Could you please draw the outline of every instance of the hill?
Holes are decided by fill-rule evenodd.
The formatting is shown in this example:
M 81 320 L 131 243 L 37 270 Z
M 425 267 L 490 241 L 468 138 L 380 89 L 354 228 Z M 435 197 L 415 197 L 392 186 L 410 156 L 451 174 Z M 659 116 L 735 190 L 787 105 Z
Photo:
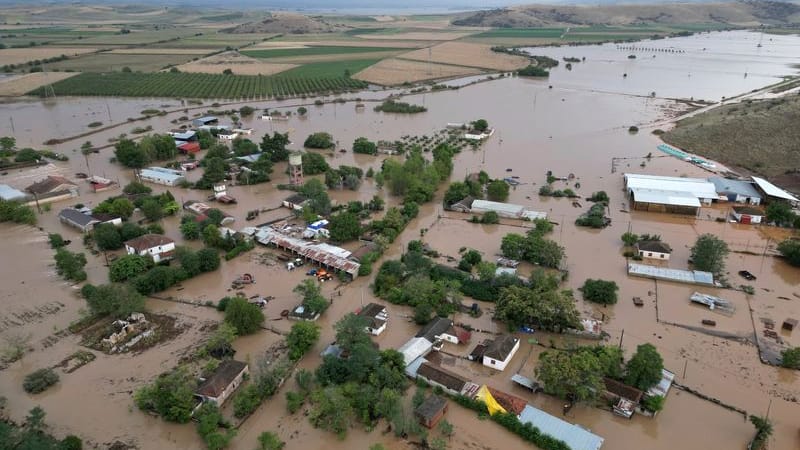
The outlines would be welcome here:
M 234 34 L 259 33 L 303 34 L 331 32 L 342 26 L 329 23 L 321 17 L 309 16 L 299 14 L 279 12 L 281 13 L 271 13 L 265 18 L 259 21 L 245 23 L 229 29 L 221 30 L 222 32 Z
M 661 137 L 665 142 L 688 151 L 716 160 L 727 165 L 765 176 L 777 184 L 792 190 L 800 189 L 800 129 L 800 95 L 788 95 L 780 98 L 739 103 L 719 107 L 704 113 L 678 121 L 676 127 Z
M 453 25 L 504 28 L 531 28 L 554 25 L 629 25 L 646 23 L 665 24 L 707 24 L 712 23 L 749 26 L 770 23 L 780 24 L 800 22 L 800 4 L 775 1 L 735 1 L 724 3 L 687 3 L 641 4 L 587 5 L 561 6 L 557 5 L 526 5 L 465 14 L 453 21 Z

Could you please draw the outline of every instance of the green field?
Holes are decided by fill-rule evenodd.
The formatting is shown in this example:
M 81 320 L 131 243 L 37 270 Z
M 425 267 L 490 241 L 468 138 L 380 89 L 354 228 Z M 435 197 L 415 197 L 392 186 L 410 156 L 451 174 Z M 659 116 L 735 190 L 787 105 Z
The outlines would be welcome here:
M 149 30 L 137 31 L 133 30 L 127 34 L 112 34 L 96 36 L 92 37 L 64 42 L 64 44 L 93 46 L 102 45 L 134 45 L 149 44 L 177 39 L 178 38 L 191 36 L 203 30 L 184 28 L 169 28 L 171 29 Z
M 567 30 L 564 28 L 518 28 L 516 29 L 508 28 L 496 29 L 474 35 L 471 37 L 478 38 L 558 38 Z
M 228 47 L 239 48 L 258 43 L 274 38 L 277 34 L 256 33 L 254 34 L 231 34 L 208 32 L 198 35 L 192 35 L 178 40 L 155 45 L 156 47 L 179 48 L 203 48 L 218 49 Z
M 142 71 L 147 72 L 160 70 L 170 65 L 179 65 L 190 61 L 194 58 L 202 57 L 202 55 L 192 54 L 124 54 L 98 53 L 71 58 L 66 60 L 48 64 L 48 70 L 92 72 L 107 72 L 120 71 L 123 67 L 127 67 L 134 71 Z
M 226 99 L 284 97 L 318 93 L 339 92 L 367 87 L 367 83 L 343 76 L 341 72 L 334 76 L 314 76 L 304 73 L 302 75 L 285 73 L 273 76 L 252 76 L 192 73 L 131 73 L 115 72 L 106 74 L 94 73 L 84 73 L 51 85 L 57 95 L 97 96 L 155 97 L 212 98 L 228 98 Z M 44 95 L 41 88 L 31 92 L 30 95 Z
M 68 41 L 80 40 L 117 34 L 111 31 L 91 31 L 83 30 L 77 31 L 69 28 L 57 27 L 43 27 L 41 28 L 9 29 L 0 29 L 0 42 L 7 47 L 29 47 L 33 43 L 40 45 L 49 43 L 58 44 L 62 44 Z
M 325 78 L 340 77 L 344 76 L 346 70 L 352 75 L 380 61 L 381 59 L 375 59 L 366 59 L 342 61 L 335 61 L 312 63 L 305 64 L 287 71 L 280 73 L 280 77 L 317 78 Z
M 409 51 L 409 48 L 383 47 L 325 46 L 311 46 L 311 47 L 288 49 L 274 49 L 252 50 L 242 51 L 241 53 L 248 56 L 258 58 L 272 58 L 302 56 L 335 55 L 338 54 L 352 54 L 391 51 Z

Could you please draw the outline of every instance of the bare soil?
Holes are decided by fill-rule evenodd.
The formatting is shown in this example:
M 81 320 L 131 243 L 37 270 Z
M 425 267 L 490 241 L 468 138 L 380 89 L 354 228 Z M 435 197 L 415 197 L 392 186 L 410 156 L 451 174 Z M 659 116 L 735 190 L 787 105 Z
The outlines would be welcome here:
M 447 42 L 433 47 L 429 50 L 423 49 L 403 54 L 400 58 L 427 62 L 430 58 L 432 62 L 505 71 L 517 70 L 528 65 L 530 60 L 523 57 L 493 52 L 489 45 L 461 42 Z
M 139 47 L 137 48 L 122 48 L 110 50 L 108 53 L 115 54 L 179 54 L 202 55 L 210 53 L 210 50 L 197 48 L 161 48 Z
M 393 34 L 381 34 L 377 33 L 373 34 L 369 34 L 357 35 L 357 37 L 366 40 L 408 40 L 431 41 L 447 41 L 459 39 L 474 33 L 472 32 L 435 32 L 413 31 L 411 32 L 404 32 Z
M 185 72 L 208 73 L 221 73 L 227 69 L 231 69 L 235 74 L 246 75 L 270 75 L 288 70 L 297 66 L 296 65 L 283 63 L 267 63 L 255 58 L 248 57 L 237 52 L 225 52 L 178 66 L 178 69 Z
M 224 31 L 233 34 L 258 33 L 283 33 L 300 34 L 320 32 L 328 32 L 334 29 L 335 25 L 328 23 L 322 18 L 311 17 L 295 13 L 277 12 L 258 22 L 249 22 Z
M 95 52 L 97 48 L 73 47 L 35 47 L 33 48 L 10 48 L 0 49 L 0 61 L 3 64 L 20 64 L 39 59 L 44 59 L 61 56 L 62 55 L 73 56 L 82 54 Z
M 478 74 L 482 72 L 480 69 L 436 63 L 430 64 L 426 62 L 393 58 L 383 60 L 355 74 L 354 78 L 380 85 L 400 85 L 407 82 L 414 83 L 422 81 Z

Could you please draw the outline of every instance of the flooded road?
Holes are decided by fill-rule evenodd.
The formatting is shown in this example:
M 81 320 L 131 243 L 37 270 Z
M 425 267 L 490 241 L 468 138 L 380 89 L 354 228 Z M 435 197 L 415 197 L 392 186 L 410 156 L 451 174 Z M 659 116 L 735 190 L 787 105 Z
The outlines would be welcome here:
M 655 60 L 627 60 L 628 51 L 609 46 L 537 48 L 534 53 L 588 58 L 568 72 L 561 66 L 545 81 L 510 77 L 449 91 L 408 96 L 405 101 L 427 106 L 428 113 L 409 116 L 375 113 L 369 106 L 358 112 L 352 103 L 308 106 L 309 116 L 276 123 L 245 117 L 243 125 L 254 128 L 253 141 L 271 131 L 289 132 L 295 149 L 312 132 L 329 131 L 347 153 L 326 153 L 330 164 L 379 168 L 384 157 L 356 155 L 348 150 L 357 136 L 393 141 L 404 135 L 432 134 L 449 123 L 486 118 L 497 131 L 479 151 L 466 150 L 455 157 L 454 181 L 481 169 L 493 177 L 518 176 L 521 184 L 512 190 L 508 201 L 546 212 L 557 225 L 550 237 L 566 248 L 568 275 L 566 287 L 577 290 L 587 278 L 614 280 L 620 285 L 619 304 L 603 308 L 583 301 L 576 290 L 579 311 L 586 315 L 605 319 L 604 331 L 630 355 L 641 342 L 655 344 L 680 383 L 753 414 L 769 415 L 775 426 L 771 450 L 800 449 L 797 426 L 800 391 L 798 373 L 760 364 L 756 345 L 697 332 L 702 318 L 717 320 L 716 331 L 747 338 L 761 333 L 760 318 L 777 321 L 800 315 L 800 271 L 773 257 L 770 248 L 786 236 L 782 230 L 715 222 L 726 214 L 725 206 L 704 208 L 699 219 L 628 211 L 621 176 L 625 171 L 672 176 L 709 176 L 699 169 L 657 152 L 658 139 L 646 129 L 631 135 L 627 127 L 664 121 L 686 107 L 661 97 L 717 99 L 762 87 L 789 73 L 786 54 L 800 46 L 800 38 L 772 36 L 762 55 L 747 53 L 757 34 L 733 32 L 647 42 L 641 45 L 681 47 L 686 53 L 657 53 Z M 203 325 L 219 322 L 223 316 L 211 308 L 150 299 L 150 310 L 176 316 L 188 328 L 175 339 L 136 355 L 101 355 L 45 393 L 32 397 L 21 391 L 21 378 L 35 369 L 54 364 L 80 348 L 77 336 L 67 335 L 45 347 L 43 341 L 79 318 L 84 302 L 54 272 L 45 232 L 57 232 L 72 240 L 71 251 L 81 250 L 81 235 L 57 222 L 57 210 L 78 201 L 91 206 L 120 191 L 90 193 L 82 183 L 80 199 L 55 204 L 38 222 L 45 231 L 0 223 L 0 240 L 6 243 L 3 256 L 0 335 L 30 332 L 33 351 L 0 373 L 0 393 L 7 397 L 12 417 L 19 421 L 32 406 L 41 404 L 56 434 L 74 433 L 102 447 L 116 440 L 134 443 L 141 449 L 201 448 L 194 427 L 168 424 L 136 410 L 130 393 L 175 365 L 179 357 L 204 339 Z M 583 406 L 573 409 L 567 418 L 606 438 L 606 449 L 743 448 L 754 431 L 742 416 L 673 388 L 663 410 L 655 419 L 636 416 L 629 422 L 600 409 Z M 750 297 L 739 291 L 695 287 L 628 277 L 619 235 L 626 232 L 658 234 L 674 248 L 669 267 L 686 268 L 691 246 L 700 233 L 714 233 L 726 240 L 732 251 L 727 261 L 727 278 L 733 285 L 752 284 L 757 292 Z M 0 105 L 0 135 L 10 135 L 12 117 L 19 146 L 40 146 L 46 139 L 85 132 L 91 121 L 120 122 L 148 108 L 179 109 L 177 100 L 67 99 L 47 106 L 33 100 Z M 259 256 L 272 252 L 260 247 L 222 265 L 219 271 L 202 275 L 158 295 L 202 303 L 231 295 L 230 282 L 244 272 L 255 274 L 256 284 L 243 288 L 244 293 L 275 296 L 265 309 L 267 325 L 282 333 L 292 326 L 279 315 L 299 302 L 291 289 L 305 277 L 302 270 L 287 272 L 281 264 Z M 444 255 L 457 256 L 461 247 L 476 248 L 489 260 L 499 253 L 501 239 L 506 233 L 526 231 L 512 220 L 496 226 L 466 223 L 468 216 L 441 210 L 441 188 L 435 201 L 421 207 L 420 214 L 387 251 L 381 261 L 399 257 L 408 242 L 427 230 L 424 240 Z M 261 431 L 274 430 L 293 448 L 363 449 L 379 441 L 392 450 L 410 447 L 389 434 L 352 428 L 343 442 L 311 426 L 302 414 L 286 415 L 283 391 L 295 387 L 293 382 L 268 401 L 240 428 L 231 448 L 252 449 Z M 528 394 L 510 383 L 513 372 L 532 375 L 541 347 L 525 341 L 506 372 L 496 372 L 455 358 L 442 362 L 461 374 L 521 397 L 555 415 L 561 415 L 561 402 L 544 395 Z M 323 284 L 323 294 L 335 300 L 320 322 L 323 337 L 299 365 L 310 370 L 320 364 L 319 352 L 334 339 L 333 324 L 344 314 L 376 299 L 371 294 L 372 277 L 363 277 L 343 287 L 336 282 Z M 585 197 L 600 189 L 609 193 L 611 226 L 600 231 L 574 227 L 574 220 L 589 207 L 574 208 L 570 200 L 537 196 L 548 170 L 557 176 L 576 175 L 574 182 L 555 182 L 554 188 L 572 188 Z M 501 449 L 528 446 L 515 436 L 453 404 L 447 417 L 457 429 L 450 448 Z M 248 209 L 277 206 L 287 193 L 275 187 L 287 181 L 284 164 L 276 164 L 270 184 L 228 188 L 240 203 L 220 207 L 237 218 L 234 229 L 253 224 L 243 220 Z M 36 172 L 10 172 L 0 180 L 21 189 L 46 173 L 87 172 L 86 161 L 76 150 L 85 138 L 53 147 L 72 158 Z M 398 348 L 419 329 L 407 320 L 411 309 L 388 304 L 391 319 L 387 331 L 374 340 L 383 348 Z M 98 145 L 137 126 L 151 125 L 156 132 L 168 131 L 177 117 L 204 112 L 208 107 L 132 123 L 86 137 Z M 237 359 L 252 361 L 281 337 L 268 330 L 236 341 Z M 736 313 L 729 318 L 689 304 L 688 296 L 696 290 L 725 298 L 736 304 Z M 112 147 L 89 156 L 89 170 L 127 184 L 133 174 L 110 162 Z M 358 191 L 331 191 L 335 201 L 367 200 L 377 193 L 391 204 L 398 202 L 367 179 Z M 500 333 L 506 327 L 486 314 L 476 320 L 457 313 L 455 320 Z M 151 185 L 156 192 L 171 191 L 179 201 L 204 199 L 207 192 Z M 108 282 L 102 257 L 89 256 L 89 282 Z M 253 107 L 294 111 L 302 99 L 282 102 L 246 102 Z M 175 217 L 164 220 L 165 233 L 182 243 Z M 666 71 L 660 64 L 693 68 L 691 77 Z M 800 331 L 780 336 L 791 346 L 800 346 Z M 388 92 L 368 92 L 344 96 L 380 99 Z M 739 278 L 737 271 L 747 269 L 759 278 L 751 283 Z M 472 346 L 447 346 L 448 353 L 466 355 Z M 714 51 L 713 66 L 708 69 L 696 60 Z M 290 215 L 287 210 L 275 210 L 258 222 Z M 539 333 L 532 337 L 543 343 L 562 338 Z M 635 295 L 646 301 L 640 309 L 630 302 Z M 614 80 L 629 70 L 625 86 Z M 534 268 L 523 264 L 519 272 L 527 274 Z M 29 312 L 30 322 L 14 319 Z M 752 72 L 745 80 L 743 66 Z M 490 313 L 492 304 L 480 304 Z

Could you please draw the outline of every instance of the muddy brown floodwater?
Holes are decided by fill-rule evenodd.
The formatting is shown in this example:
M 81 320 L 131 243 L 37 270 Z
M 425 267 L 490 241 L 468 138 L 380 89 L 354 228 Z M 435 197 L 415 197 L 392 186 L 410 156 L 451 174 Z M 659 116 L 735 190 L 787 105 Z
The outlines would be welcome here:
M 554 70 L 549 81 L 509 77 L 442 92 L 411 95 L 405 101 L 427 105 L 429 112 L 411 116 L 376 113 L 369 106 L 357 112 L 352 103 L 309 106 L 309 116 L 276 123 L 244 118 L 244 125 L 254 128 L 254 140 L 271 131 L 288 132 L 296 149 L 310 132 L 329 131 L 345 150 L 357 136 L 387 140 L 436 132 L 447 124 L 485 118 L 498 130 L 478 152 L 465 151 L 455 157 L 454 181 L 473 171 L 485 170 L 493 177 L 518 176 L 521 184 L 512 190 L 509 201 L 547 212 L 557 225 L 551 237 L 566 248 L 569 288 L 576 289 L 588 278 L 615 280 L 620 286 L 619 303 L 605 308 L 576 299 L 583 315 L 604 318 L 610 344 L 621 344 L 628 356 L 645 341 L 656 345 L 680 383 L 752 414 L 768 414 L 775 426 L 769 447 L 774 450 L 800 449 L 798 430 L 800 386 L 797 373 L 761 364 L 753 335 L 763 338 L 761 319 L 781 320 L 800 315 L 800 271 L 774 257 L 774 244 L 787 236 L 785 231 L 713 221 L 726 215 L 725 207 L 704 208 L 698 219 L 629 211 L 622 188 L 622 175 L 625 171 L 664 175 L 708 176 L 704 171 L 657 152 L 658 138 L 650 133 L 687 108 L 664 97 L 719 99 L 761 87 L 796 70 L 788 66 L 800 45 L 800 37 L 775 36 L 759 52 L 749 48 L 759 40 L 754 33 L 734 32 L 648 42 L 641 46 L 684 49 L 685 53 L 657 52 L 656 62 L 645 60 L 646 50 L 630 61 L 627 50 L 609 46 L 569 47 L 535 50 L 557 58 L 586 56 L 587 62 Z M 260 263 L 256 256 L 271 252 L 261 247 L 224 264 L 218 272 L 205 274 L 158 295 L 198 303 L 194 305 L 149 299 L 150 310 L 174 316 L 185 329 L 179 336 L 138 354 L 104 355 L 62 378 L 57 386 L 35 397 L 24 393 L 20 384 L 27 372 L 56 363 L 81 348 L 78 337 L 61 331 L 78 318 L 84 305 L 75 288 L 55 275 L 45 233 L 57 232 L 72 240 L 71 251 L 82 250 L 81 235 L 57 222 L 57 211 L 71 202 L 62 202 L 39 216 L 43 231 L 25 226 L 0 225 L 2 252 L 0 335 L 29 334 L 32 352 L 0 372 L 0 393 L 6 397 L 12 418 L 19 420 L 37 403 L 47 411 L 47 421 L 58 436 L 73 432 L 101 448 L 118 439 L 144 449 L 179 449 L 203 447 L 192 425 L 171 425 L 135 409 L 131 392 L 175 366 L 179 358 L 205 338 L 207 326 L 222 320 L 217 310 L 197 305 L 231 294 L 230 282 L 244 271 L 255 275 L 257 283 L 242 289 L 247 295 L 262 294 L 276 297 L 266 306 L 267 325 L 281 333 L 291 328 L 279 315 L 298 301 L 291 289 L 305 277 L 302 270 L 287 272 L 282 265 Z M 110 162 L 111 147 L 89 156 L 89 166 L 76 150 L 87 138 L 98 145 L 135 127 L 150 125 L 158 132 L 172 128 L 170 121 L 184 115 L 179 100 L 151 99 L 60 98 L 52 105 L 29 99 L 0 105 L 0 135 L 16 135 L 19 145 L 39 147 L 47 140 L 86 132 L 88 122 L 123 123 L 118 127 L 53 147 L 72 159 L 30 171 L 14 171 L 0 176 L 0 182 L 22 188 L 49 173 L 73 174 L 88 171 L 127 183 L 133 174 Z M 662 411 L 654 420 L 637 415 L 629 422 L 598 408 L 577 405 L 566 418 L 604 437 L 608 449 L 741 449 L 755 432 L 742 415 L 673 388 Z M 685 269 L 691 245 L 701 233 L 714 233 L 726 240 L 733 251 L 727 259 L 727 277 L 733 285 L 752 284 L 757 293 L 688 286 L 627 277 L 619 237 L 628 230 L 659 235 L 675 249 L 668 266 Z M 435 201 L 425 206 L 380 261 L 399 257 L 408 242 L 427 230 L 424 240 L 444 255 L 456 256 L 461 247 L 477 248 L 487 260 L 497 255 L 504 234 L 525 231 L 518 222 L 506 221 L 497 226 L 466 223 L 468 216 L 441 210 L 441 188 Z M 257 410 L 239 430 L 231 448 L 251 449 L 261 431 L 274 430 L 293 448 L 364 449 L 379 441 L 392 450 L 410 447 L 381 430 L 351 429 L 345 441 L 311 427 L 303 414 L 286 414 L 283 391 Z M 528 341 L 570 343 L 576 339 L 539 333 L 522 336 L 523 345 L 505 372 L 496 372 L 444 354 L 441 363 L 470 378 L 521 397 L 555 415 L 561 415 L 561 402 L 545 395 L 524 392 L 509 381 L 514 372 L 531 375 L 543 348 Z M 571 187 L 584 196 L 601 189 L 610 194 L 612 225 L 604 230 L 577 229 L 573 220 L 589 206 L 573 207 L 570 200 L 538 197 L 537 192 L 549 169 L 557 176 L 576 175 L 574 182 L 556 182 L 556 188 Z M 528 444 L 489 421 L 479 421 L 474 413 L 453 405 L 447 415 L 457 431 L 449 447 L 460 449 L 525 448 Z M 343 286 L 334 281 L 323 285 L 325 297 L 334 295 L 334 303 L 320 322 L 323 337 L 299 365 L 313 370 L 320 362 L 319 353 L 334 337 L 332 326 L 341 316 L 375 299 L 370 291 L 371 276 Z M 240 203 L 220 207 L 237 218 L 234 228 L 244 227 L 246 210 L 276 207 L 286 194 L 275 187 L 286 181 L 285 166 L 277 164 L 270 184 L 229 187 Z M 391 318 L 387 331 L 374 340 L 383 348 L 396 348 L 417 332 L 409 308 L 388 304 Z M 281 336 L 266 331 L 236 340 L 237 359 L 253 361 Z M 737 311 L 729 318 L 688 304 L 688 297 L 695 290 L 720 296 L 734 303 Z M 335 201 L 366 200 L 379 193 L 392 205 L 397 202 L 367 179 L 358 192 L 333 191 Z M 327 153 L 333 163 L 378 168 L 383 158 L 348 153 Z M 506 327 L 491 320 L 492 304 L 480 303 L 487 313 L 477 319 L 458 314 L 454 320 L 499 333 Z M 103 256 L 87 256 L 90 282 L 108 282 Z M 287 111 L 312 100 L 289 100 L 282 102 L 250 101 L 250 106 Z M 178 111 L 142 122 L 126 123 L 147 107 Z M 81 185 L 80 202 L 92 206 L 118 191 L 95 194 Z M 208 193 L 170 187 L 177 200 L 202 200 Z M 716 331 L 739 339 L 730 339 L 705 333 L 699 322 L 706 317 L 717 321 Z M 163 221 L 167 234 L 181 242 L 176 216 Z M 394 91 L 373 91 L 344 96 L 350 98 L 379 99 Z M 444 349 L 450 355 L 467 355 L 470 345 L 449 345 Z M 800 331 L 780 336 L 791 346 L 800 346 Z M 751 283 L 740 278 L 736 272 L 747 269 L 759 278 Z M 286 209 L 260 216 L 265 221 L 288 216 Z M 646 300 L 640 309 L 631 304 L 634 295 Z M 692 67 L 690 77 L 679 71 L 675 67 Z M 640 126 L 639 134 L 627 133 L 630 125 Z M 520 272 L 527 275 L 534 268 L 522 264 Z M 629 72 L 626 84 L 616 79 Z M 188 114 L 206 111 L 207 105 Z

